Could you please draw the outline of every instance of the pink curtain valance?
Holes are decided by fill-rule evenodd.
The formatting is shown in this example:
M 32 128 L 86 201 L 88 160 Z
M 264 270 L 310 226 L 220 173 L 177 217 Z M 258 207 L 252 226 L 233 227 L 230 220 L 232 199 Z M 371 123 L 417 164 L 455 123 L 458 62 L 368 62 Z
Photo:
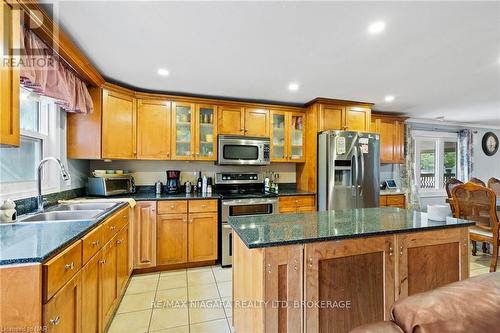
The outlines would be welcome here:
M 52 55 L 52 50 L 30 30 L 23 27 L 23 38 L 21 38 L 22 55 L 20 61 L 20 69 L 21 85 L 26 88 L 39 94 L 55 99 L 57 104 L 64 110 L 68 112 L 85 113 L 91 113 L 93 110 L 93 105 L 91 97 L 85 83 L 70 69 L 58 59 Z

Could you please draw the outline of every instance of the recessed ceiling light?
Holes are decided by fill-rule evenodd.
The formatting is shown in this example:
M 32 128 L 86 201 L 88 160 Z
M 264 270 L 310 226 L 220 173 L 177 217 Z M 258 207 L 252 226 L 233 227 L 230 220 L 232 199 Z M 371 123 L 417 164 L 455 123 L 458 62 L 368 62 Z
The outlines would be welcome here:
M 387 95 L 384 99 L 386 102 L 390 102 L 394 101 L 395 97 L 396 96 L 391 95 Z
M 385 30 L 386 25 L 384 21 L 378 21 L 373 23 L 368 26 L 368 32 L 371 34 L 376 34 L 380 33 Z
M 297 91 L 299 88 L 299 84 L 297 83 L 291 83 L 288 85 L 288 89 L 291 91 Z
M 169 75 L 169 71 L 168 70 L 163 68 L 159 68 L 157 72 L 159 74 L 157 75 L 163 76 L 167 76 Z

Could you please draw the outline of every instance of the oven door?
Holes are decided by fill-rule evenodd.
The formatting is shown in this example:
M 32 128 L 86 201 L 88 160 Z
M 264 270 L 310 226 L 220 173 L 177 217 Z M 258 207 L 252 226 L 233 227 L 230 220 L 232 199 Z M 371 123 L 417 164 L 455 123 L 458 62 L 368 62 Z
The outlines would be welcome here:
M 231 137 L 231 138 L 220 136 L 218 144 L 218 164 L 223 165 L 265 165 L 270 163 L 269 156 L 269 143 L 268 139 L 256 139 L 240 137 Z

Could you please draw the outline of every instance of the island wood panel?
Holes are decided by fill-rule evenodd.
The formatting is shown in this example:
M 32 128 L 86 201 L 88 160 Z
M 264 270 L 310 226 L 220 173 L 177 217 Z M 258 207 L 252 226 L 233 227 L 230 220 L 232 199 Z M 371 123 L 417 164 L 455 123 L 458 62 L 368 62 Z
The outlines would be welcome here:
M 68 282 L 53 296 L 49 302 L 43 305 L 43 322 L 47 332 L 54 333 L 83 333 L 81 329 L 81 299 L 82 295 L 81 282 L 81 276 L 79 272 Z
M 170 159 L 171 149 L 170 145 L 171 129 L 171 102 L 162 100 L 137 100 L 137 159 L 162 160 Z
M 28 328 L 40 327 L 42 323 L 42 265 L 38 264 L 16 265 L 1 266 L 0 271 L 0 328 Z
M 134 238 L 133 244 L 134 262 L 134 268 L 147 268 L 156 266 L 156 225 L 157 221 L 156 208 L 156 201 L 140 201 L 136 203 L 133 222 Z
M 91 114 L 71 113 L 67 113 L 67 159 L 101 159 L 101 141 L 102 135 L 101 131 L 102 101 L 102 88 L 90 87 L 89 91 L 93 104 L 93 111 Z
M 398 256 L 398 265 L 396 273 L 396 299 L 403 298 L 419 292 L 431 290 L 449 283 L 468 278 L 469 274 L 468 259 L 468 228 L 459 228 L 455 229 L 449 229 L 415 233 L 396 235 L 396 248 Z
M 281 332 L 285 333 L 302 332 L 303 324 L 302 307 L 293 306 L 295 302 L 300 304 L 303 298 L 303 245 L 292 245 L 290 246 L 271 247 L 265 249 L 265 301 L 269 302 L 266 308 L 265 317 L 265 328 L 266 332 Z
M 394 301 L 394 273 L 395 265 L 393 252 L 394 236 L 386 236 L 329 242 L 305 244 L 305 301 L 310 302 L 315 302 L 323 300 L 340 301 L 351 301 L 351 308 L 325 308 L 309 307 L 305 309 L 306 323 L 306 332 L 347 332 L 359 325 L 389 318 L 390 309 Z
M 264 300 L 264 295 L 265 291 L 264 286 L 265 273 L 264 260 L 264 249 L 248 249 L 236 234 L 233 243 L 233 249 L 232 288 L 232 315 L 233 325 L 238 332 L 246 332 L 259 333 L 265 331 L 265 310 L 263 306 L 246 307 L 239 305 L 250 300 L 258 302 Z

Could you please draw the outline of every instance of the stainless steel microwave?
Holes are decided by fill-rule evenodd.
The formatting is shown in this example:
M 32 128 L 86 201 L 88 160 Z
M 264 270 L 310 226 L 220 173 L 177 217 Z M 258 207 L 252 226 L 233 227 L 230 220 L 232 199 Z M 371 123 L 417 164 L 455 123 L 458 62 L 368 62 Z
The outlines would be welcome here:
M 217 163 L 221 165 L 265 165 L 270 164 L 270 139 L 266 138 L 252 137 L 236 136 L 218 135 L 218 156 Z
M 135 185 L 133 176 L 125 175 L 121 176 L 113 175 L 114 176 L 92 177 L 88 177 L 87 193 L 88 195 L 101 196 L 110 196 L 114 195 L 134 193 L 135 191 Z

